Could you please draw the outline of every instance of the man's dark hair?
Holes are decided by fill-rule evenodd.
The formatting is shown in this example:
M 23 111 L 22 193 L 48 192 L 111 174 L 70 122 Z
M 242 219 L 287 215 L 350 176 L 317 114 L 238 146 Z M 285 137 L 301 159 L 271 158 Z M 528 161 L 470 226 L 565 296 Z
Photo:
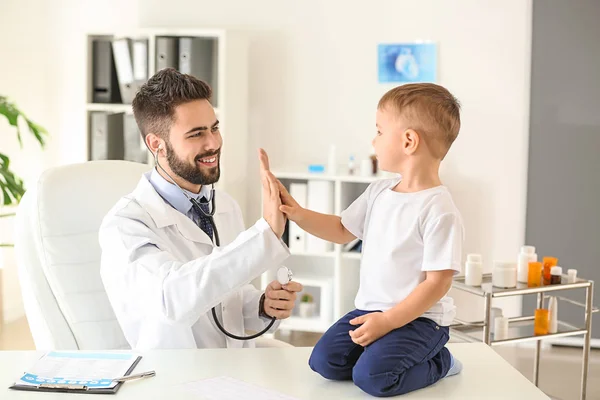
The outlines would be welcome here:
M 166 138 L 172 124 L 176 107 L 187 102 L 205 99 L 209 101 L 213 92 L 208 84 L 190 75 L 183 74 L 173 68 L 166 68 L 159 71 L 141 86 L 132 103 L 133 113 L 138 126 L 144 139 L 150 132 Z

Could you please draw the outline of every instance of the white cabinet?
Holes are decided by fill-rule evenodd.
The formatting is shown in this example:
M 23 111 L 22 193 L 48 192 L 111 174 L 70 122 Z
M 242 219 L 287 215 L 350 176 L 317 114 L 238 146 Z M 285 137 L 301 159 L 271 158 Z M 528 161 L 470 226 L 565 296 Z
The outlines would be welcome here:
M 97 93 L 106 89 L 97 87 L 97 75 L 95 71 L 94 43 L 100 40 L 111 41 L 126 38 L 133 40 L 130 53 L 134 72 L 136 68 L 135 55 L 141 54 L 134 49 L 135 42 L 147 42 L 146 55 L 147 77 L 151 77 L 164 62 L 166 56 L 161 52 L 166 39 L 178 44 L 177 53 L 179 57 L 177 67 L 186 71 L 211 71 L 206 77 L 199 77 L 213 86 L 214 95 L 212 101 L 220 124 L 224 142 L 224 148 L 221 160 L 221 178 L 217 186 L 235 198 L 245 214 L 246 207 L 246 177 L 248 129 L 247 103 L 248 93 L 248 71 L 247 42 L 245 36 L 240 32 L 216 29 L 136 29 L 131 31 L 88 33 L 87 38 L 87 63 L 86 106 L 87 121 L 86 138 L 86 148 L 80 151 L 87 153 L 87 159 L 91 159 L 94 134 L 98 137 L 98 132 L 92 131 L 92 117 L 93 113 L 122 114 L 124 119 L 131 119 L 115 129 L 127 129 L 128 122 L 135 128 L 131 123 L 132 113 L 131 104 L 108 102 L 94 102 L 98 100 L 107 101 L 106 97 L 98 96 Z M 198 43 L 197 52 L 205 52 L 199 56 L 185 52 L 186 46 L 190 47 L 190 38 Z M 147 151 L 147 158 L 142 151 L 142 162 L 153 164 L 152 155 Z M 126 152 L 117 150 L 112 154 L 123 154 L 119 159 L 124 159 Z M 146 80 L 138 81 L 134 80 L 134 85 L 139 85 Z M 138 69 L 137 73 L 144 73 L 137 61 Z M 140 138 L 139 145 L 143 151 L 144 145 Z
M 311 251 L 310 246 L 304 251 L 292 250 L 292 257 L 285 263 L 293 272 L 295 280 L 307 287 L 309 291 L 317 291 L 322 293 L 315 301 L 318 315 L 308 318 L 302 318 L 299 314 L 299 305 L 301 301 L 301 295 L 297 297 L 296 307 L 290 318 L 281 322 L 281 329 L 286 330 L 316 332 L 325 332 L 335 321 L 348 312 L 354 309 L 354 299 L 358 290 L 361 252 L 345 252 L 342 245 L 334 245 L 331 251 Z M 308 185 L 309 181 L 329 182 L 333 188 L 333 213 L 338 215 L 352 203 L 356 198 L 362 194 L 369 184 L 382 177 L 367 177 L 351 175 L 332 175 L 273 171 L 274 175 L 289 189 L 292 183 L 305 183 L 309 188 L 315 185 Z M 261 276 L 261 284 L 263 289 L 274 279 L 276 271 L 268 271 Z M 287 228 L 283 238 L 287 243 L 289 239 Z

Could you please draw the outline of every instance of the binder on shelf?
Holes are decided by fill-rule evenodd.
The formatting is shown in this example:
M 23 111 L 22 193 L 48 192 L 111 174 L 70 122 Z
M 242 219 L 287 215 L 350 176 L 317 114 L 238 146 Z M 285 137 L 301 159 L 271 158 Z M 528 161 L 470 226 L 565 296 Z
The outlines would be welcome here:
M 130 114 L 124 114 L 124 160 L 142 163 L 146 163 L 148 159 L 147 149 L 136 122 L 134 116 Z
M 329 214 L 333 214 L 334 210 L 334 187 L 333 182 L 329 181 L 313 180 L 309 180 L 307 188 L 307 208 L 320 213 Z M 307 239 L 307 251 L 312 252 L 328 252 L 333 250 L 333 247 L 331 243 L 310 234 L 306 233 Z
M 215 38 L 189 37 L 181 37 L 179 40 L 179 72 L 191 75 L 206 82 L 211 86 L 213 93 L 212 98 L 217 100 L 217 81 L 218 67 L 217 69 L 218 55 L 218 40 Z M 214 106 L 218 105 L 213 101 Z
M 344 244 L 343 251 L 346 252 L 361 252 L 362 250 L 362 243 L 361 239 L 355 238 L 355 239 L 345 245 Z
M 131 103 L 137 90 L 134 80 L 134 77 L 132 61 L 132 40 L 128 38 L 122 38 L 113 40 L 112 45 L 113 52 L 117 73 L 122 102 L 127 104 Z
M 136 92 L 148 79 L 148 39 L 133 39 L 133 73 L 134 79 L 136 86 Z
M 110 40 L 106 39 L 96 39 L 92 41 L 92 102 L 97 103 L 122 103 L 119 87 L 116 68 L 114 63 L 112 45 Z
M 178 67 L 179 50 L 178 47 L 178 38 L 172 37 L 156 37 L 156 58 L 155 63 L 156 67 L 156 71 L 171 67 L 177 69 Z
M 304 252 L 307 250 L 306 243 L 306 232 L 299 227 L 294 221 L 290 221 L 289 226 L 289 249 L 293 252 Z M 290 183 L 290 195 L 298 202 L 301 207 L 306 207 L 307 199 L 307 183 Z
M 122 160 L 124 155 L 124 142 L 123 135 L 124 113 L 91 112 L 89 148 L 90 160 Z

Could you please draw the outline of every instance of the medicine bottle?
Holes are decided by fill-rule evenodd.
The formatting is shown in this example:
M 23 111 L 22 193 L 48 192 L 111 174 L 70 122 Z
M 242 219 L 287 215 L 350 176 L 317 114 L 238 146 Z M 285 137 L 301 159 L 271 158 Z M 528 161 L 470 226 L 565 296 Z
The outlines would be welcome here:
M 555 266 L 551 268 L 551 280 L 550 284 L 561 284 L 562 276 L 562 268 L 559 266 Z

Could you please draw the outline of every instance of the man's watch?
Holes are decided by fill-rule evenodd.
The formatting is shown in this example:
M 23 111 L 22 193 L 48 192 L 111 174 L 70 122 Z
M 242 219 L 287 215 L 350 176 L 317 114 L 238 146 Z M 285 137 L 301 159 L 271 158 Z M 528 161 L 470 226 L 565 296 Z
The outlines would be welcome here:
M 263 293 L 259 301 L 259 317 L 265 318 L 267 319 L 271 319 L 274 317 L 272 317 L 267 314 L 266 313 L 264 308 L 265 298 L 265 293 Z

